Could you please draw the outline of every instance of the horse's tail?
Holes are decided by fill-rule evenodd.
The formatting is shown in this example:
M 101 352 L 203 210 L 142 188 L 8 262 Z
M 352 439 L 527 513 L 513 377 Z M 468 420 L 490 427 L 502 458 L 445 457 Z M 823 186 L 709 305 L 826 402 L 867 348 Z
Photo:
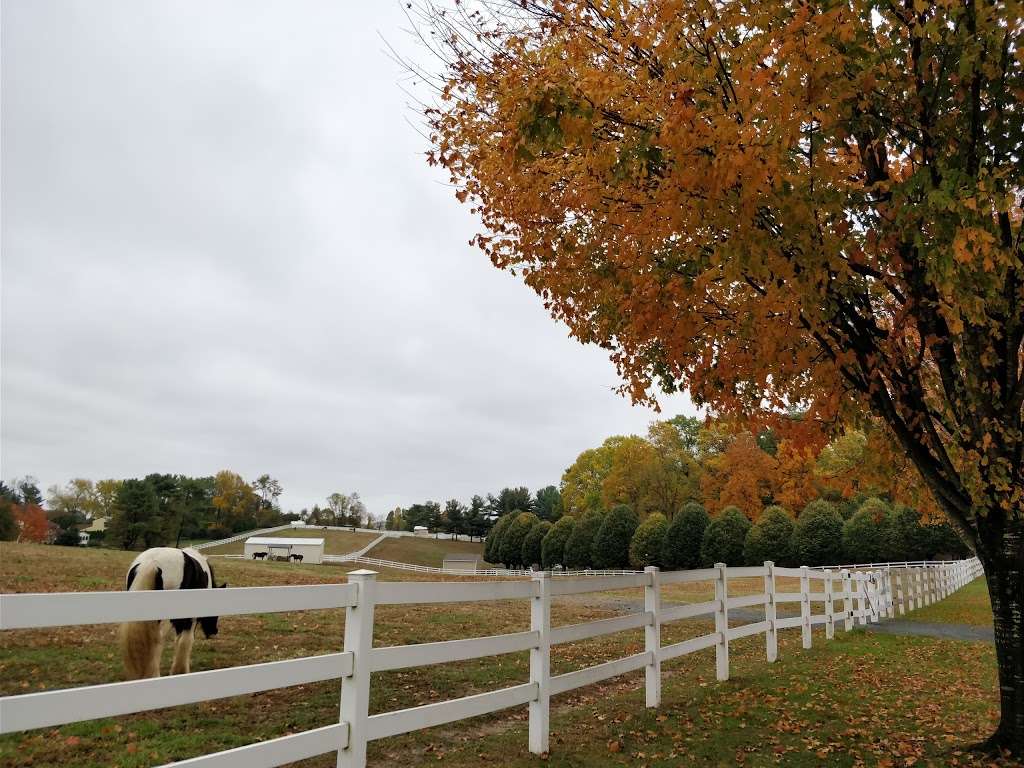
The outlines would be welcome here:
M 162 645 L 160 637 L 160 620 L 122 623 L 120 627 L 120 642 L 127 679 L 136 679 L 159 676 Z M 149 562 L 133 567 L 129 573 L 127 587 L 129 591 L 163 589 L 161 569 L 154 563 Z

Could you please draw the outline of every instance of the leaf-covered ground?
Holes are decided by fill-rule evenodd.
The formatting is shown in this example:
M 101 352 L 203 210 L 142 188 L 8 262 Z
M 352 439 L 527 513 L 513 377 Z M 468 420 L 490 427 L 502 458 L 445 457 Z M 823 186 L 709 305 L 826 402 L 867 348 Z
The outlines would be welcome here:
M 642 675 L 637 673 L 558 697 L 553 701 L 551 764 L 563 766 L 790 765 L 989 765 L 963 749 L 993 728 L 997 713 L 993 651 L 985 644 L 840 632 L 831 643 L 816 631 L 812 650 L 802 650 L 796 629 L 782 635 L 779 663 L 765 664 L 763 636 L 732 644 L 732 680 L 725 684 L 715 682 L 713 652 L 705 651 L 665 664 L 664 706 L 650 713 L 643 708 Z M 338 710 L 338 684 L 328 682 L 120 718 L 100 720 L 0 738 L 0 766 L 149 766 L 335 722 Z M 0 661 L 0 693 L 5 695 L 121 679 L 112 625 L 4 633 Z M 545 763 L 527 752 L 526 707 L 370 744 L 371 766 L 402 766 L 424 764 L 538 766 Z M 343 616 L 340 610 L 223 618 L 217 639 L 197 641 L 193 668 L 200 670 L 336 651 L 341 647 Z M 0 584 L 5 592 L 113 589 L 119 584 L 131 553 L 3 544 L 0 548 Z M 386 711 L 517 684 L 529 678 L 527 654 L 521 653 L 462 663 L 374 675 L 371 710 Z M 464 605 L 379 607 L 377 644 L 392 645 L 516 631 L 528 627 L 528 607 L 523 601 Z M 220 570 L 234 586 L 343 580 L 344 568 L 225 561 Z M 642 633 L 634 631 L 554 649 L 552 665 L 556 674 L 643 650 Z M 615 615 L 615 603 L 591 604 L 566 598 L 555 601 L 555 625 Z M 665 644 L 709 631 L 709 622 L 684 622 L 665 628 Z M 302 765 L 334 766 L 332 755 Z M 381 579 L 414 578 L 410 574 L 382 572 Z

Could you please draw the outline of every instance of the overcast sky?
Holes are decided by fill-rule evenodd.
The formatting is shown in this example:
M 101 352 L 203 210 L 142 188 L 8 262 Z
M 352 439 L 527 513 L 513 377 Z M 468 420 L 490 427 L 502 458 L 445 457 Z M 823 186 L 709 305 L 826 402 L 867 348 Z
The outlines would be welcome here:
M 548 317 L 535 294 L 466 244 L 477 223 L 454 198 L 442 172 L 427 167 L 399 67 L 386 54 L 382 37 L 405 53 L 419 57 L 398 2 L 188 2 L 4 0 L 2 12 L 2 478 L 34 474 L 43 487 L 75 478 L 132 477 L 155 471 L 207 475 L 228 467 L 251 479 L 266 471 L 283 483 L 285 509 L 313 505 L 334 491 L 358 491 L 375 514 L 423 499 L 463 498 L 523 483 L 532 489 L 554 483 L 579 452 L 616 433 L 643 433 L 654 414 L 615 395 L 616 373 L 601 349 L 581 346 Z M 662 402 L 667 416 L 694 409 L 678 396 Z

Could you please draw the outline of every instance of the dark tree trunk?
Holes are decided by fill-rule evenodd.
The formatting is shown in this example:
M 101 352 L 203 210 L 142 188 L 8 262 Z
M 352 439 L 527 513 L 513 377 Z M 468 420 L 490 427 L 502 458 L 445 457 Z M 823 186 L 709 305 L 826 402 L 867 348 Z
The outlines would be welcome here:
M 983 547 L 979 554 L 984 566 L 994 619 L 995 642 L 999 677 L 1001 717 L 997 731 L 983 744 L 985 748 L 1008 750 L 1016 756 L 1024 755 L 1024 538 L 1018 531 L 1005 533 L 993 547 Z

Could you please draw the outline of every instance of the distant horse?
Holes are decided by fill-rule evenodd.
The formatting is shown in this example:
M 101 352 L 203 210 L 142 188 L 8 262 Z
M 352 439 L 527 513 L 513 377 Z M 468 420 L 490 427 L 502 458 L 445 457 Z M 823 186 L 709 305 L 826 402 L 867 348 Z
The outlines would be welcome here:
M 301 563 L 303 560 L 303 555 L 301 554 L 292 554 L 288 556 L 290 560 Z
M 170 670 L 171 674 L 189 673 L 191 652 L 197 622 L 207 638 L 217 635 L 217 617 L 194 618 L 131 622 L 120 625 L 120 640 L 127 679 L 159 677 L 164 638 L 172 626 L 176 634 L 174 659 Z M 129 569 L 126 579 L 126 591 L 177 589 L 201 589 L 228 586 L 215 584 L 213 570 L 206 557 L 191 548 L 181 549 L 165 547 L 147 549 L 136 557 Z
M 266 558 L 268 553 L 266 552 L 254 552 L 252 556 L 254 560 L 260 559 L 261 560 Z

